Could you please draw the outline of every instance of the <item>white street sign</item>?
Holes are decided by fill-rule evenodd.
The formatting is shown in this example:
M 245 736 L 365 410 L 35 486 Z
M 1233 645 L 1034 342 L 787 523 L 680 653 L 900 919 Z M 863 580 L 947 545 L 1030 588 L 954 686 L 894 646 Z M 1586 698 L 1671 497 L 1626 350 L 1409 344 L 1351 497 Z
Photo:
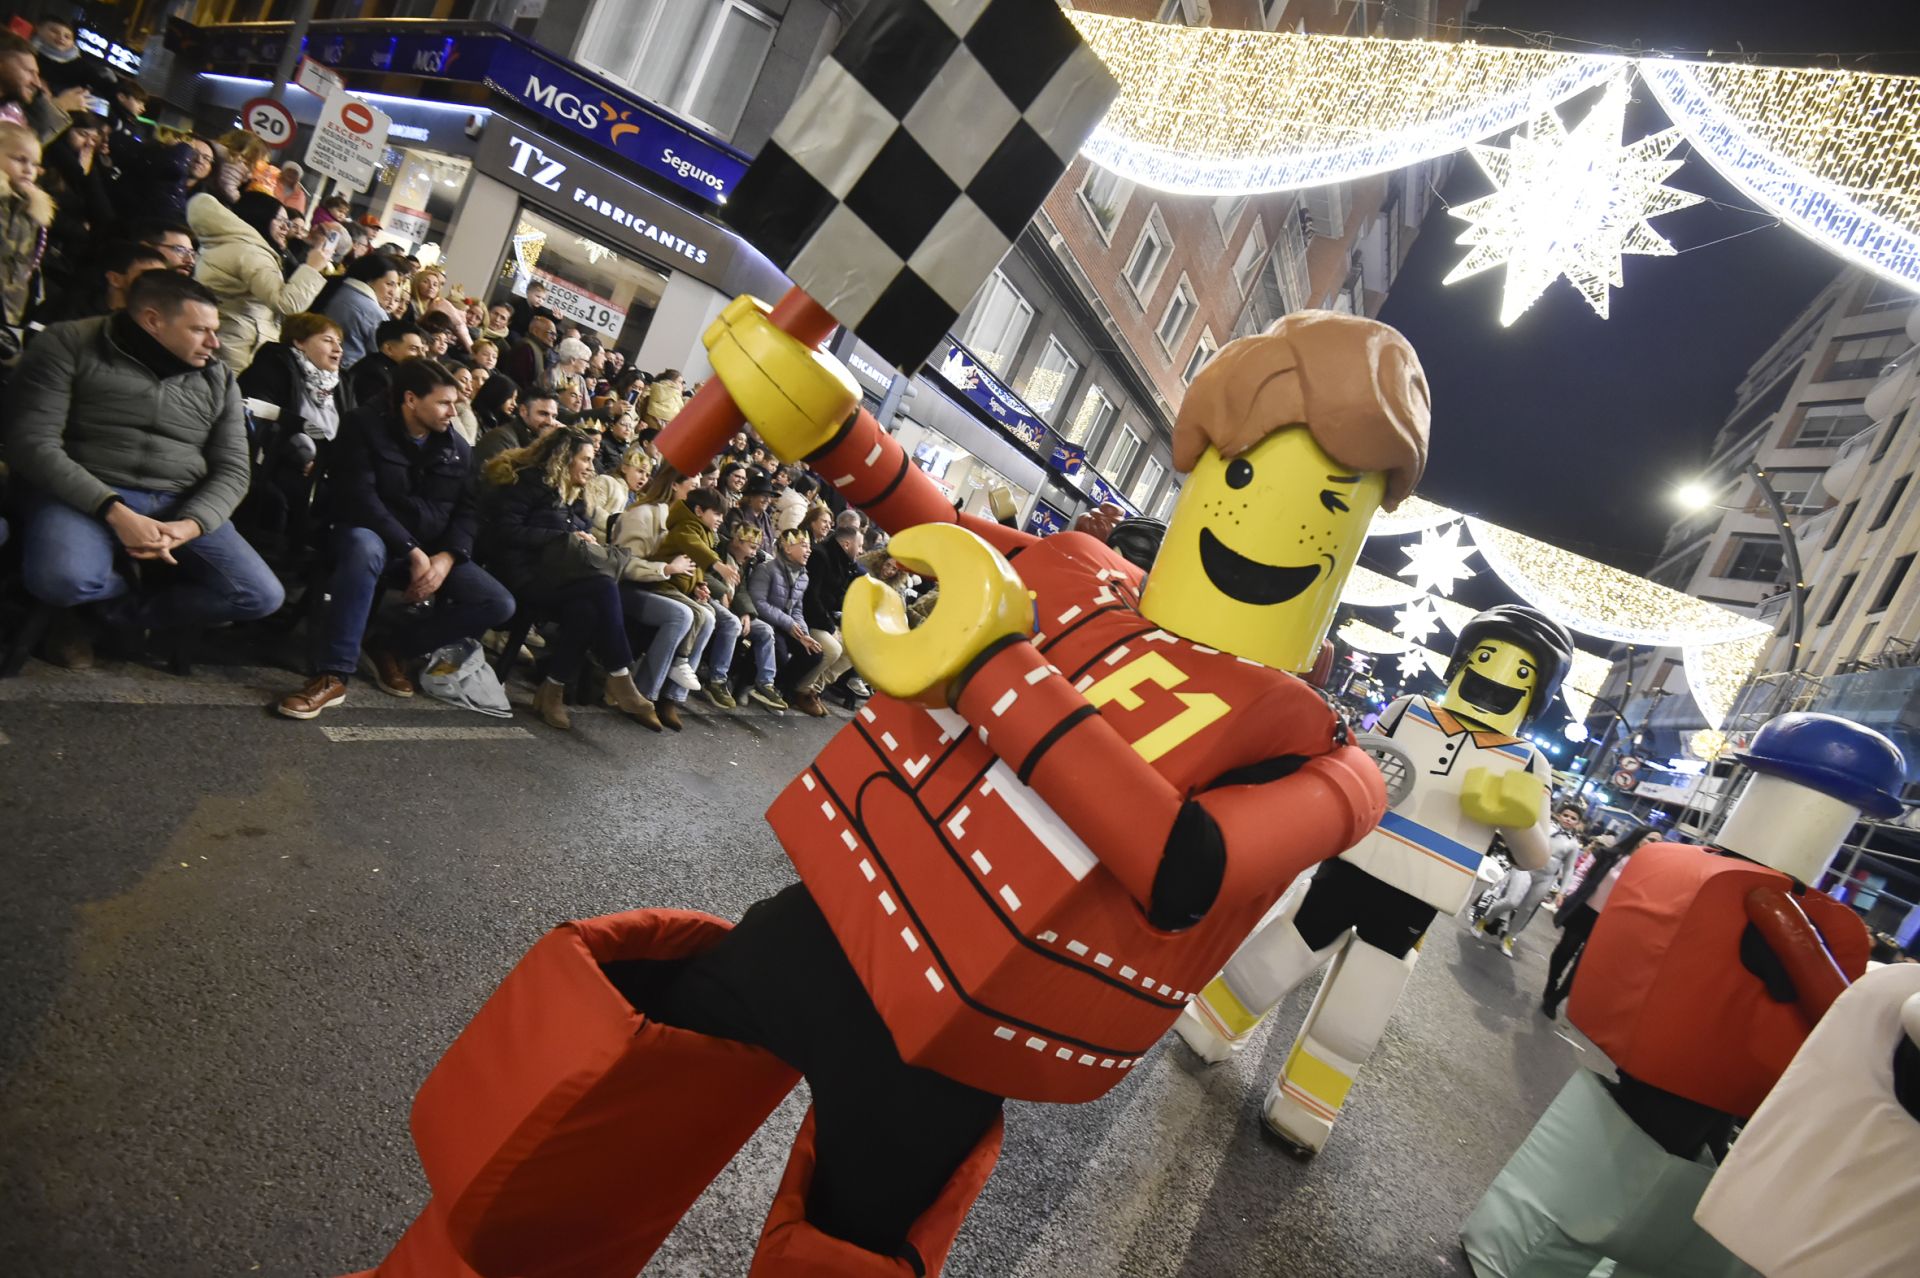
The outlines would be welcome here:
M 299 62 L 294 81 L 297 85 L 323 100 L 344 89 L 343 79 L 334 71 L 304 55 Z
M 292 112 L 282 103 L 273 99 L 262 97 L 250 100 L 242 107 L 242 122 L 246 131 L 275 149 L 286 146 L 294 139 L 296 125 Z
M 309 171 L 328 175 L 348 190 L 363 191 L 371 184 L 385 147 L 390 121 L 384 112 L 343 92 L 336 92 L 325 99 L 306 156 L 305 167 Z

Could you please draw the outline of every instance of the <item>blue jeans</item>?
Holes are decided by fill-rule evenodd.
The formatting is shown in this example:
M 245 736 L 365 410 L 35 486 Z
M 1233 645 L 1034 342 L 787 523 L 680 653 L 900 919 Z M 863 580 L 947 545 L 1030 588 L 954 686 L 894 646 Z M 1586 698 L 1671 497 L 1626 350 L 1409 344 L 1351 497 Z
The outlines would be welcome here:
M 711 681 L 722 683 L 727 681 L 742 629 L 742 619 L 727 608 L 714 603 L 714 632 L 705 652 Z
M 179 568 L 163 587 L 142 591 L 115 604 L 133 591 L 133 582 L 115 564 L 125 553 L 113 531 L 99 519 L 56 500 L 35 496 L 23 528 L 23 575 L 28 591 L 37 599 L 62 608 L 88 604 L 111 604 L 102 611 L 111 623 L 157 630 L 197 627 L 265 618 L 284 602 L 284 588 L 258 554 L 229 522 L 173 550 Z M 124 504 L 134 512 L 163 522 L 171 518 L 185 495 L 116 488 Z
M 404 586 L 412 574 L 407 556 L 392 553 L 378 534 L 364 527 L 336 527 L 333 538 L 334 566 L 327 586 L 331 599 L 326 611 L 324 652 L 320 672 L 350 678 L 356 668 L 374 597 L 383 577 L 390 585 Z M 416 614 L 395 633 L 389 645 L 399 657 L 427 654 L 446 644 L 506 625 L 516 609 L 513 596 L 489 574 L 470 561 L 456 564 L 427 606 L 409 611 Z
M 693 627 L 695 610 L 691 605 L 676 596 L 645 589 L 635 583 L 625 583 L 620 590 L 626 618 L 630 626 L 654 628 L 651 641 L 634 675 L 637 688 L 650 700 L 660 700 L 666 675 L 682 643 Z
M 756 667 L 755 686 L 768 686 L 775 683 L 777 651 L 775 635 L 770 624 L 763 620 L 754 617 L 747 628 L 751 652 Z

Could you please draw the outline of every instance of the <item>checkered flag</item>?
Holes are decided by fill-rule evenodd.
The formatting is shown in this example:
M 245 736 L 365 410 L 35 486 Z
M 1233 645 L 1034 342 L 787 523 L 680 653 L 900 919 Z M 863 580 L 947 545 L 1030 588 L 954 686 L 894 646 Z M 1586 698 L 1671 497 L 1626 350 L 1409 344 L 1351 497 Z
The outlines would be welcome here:
M 729 221 L 811 297 L 903 371 L 916 370 L 1007 252 L 1117 93 L 1117 84 L 1052 0 L 872 0 L 810 81 L 729 201 Z

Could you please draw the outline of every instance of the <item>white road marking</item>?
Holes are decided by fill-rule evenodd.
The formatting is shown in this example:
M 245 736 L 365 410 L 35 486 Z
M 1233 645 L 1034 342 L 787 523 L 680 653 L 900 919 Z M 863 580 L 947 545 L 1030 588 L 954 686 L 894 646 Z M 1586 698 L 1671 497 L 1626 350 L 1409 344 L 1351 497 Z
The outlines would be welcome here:
M 322 728 L 323 735 L 335 743 L 388 741 L 504 740 L 533 738 L 534 734 L 521 727 L 385 727 L 371 726 L 330 726 Z

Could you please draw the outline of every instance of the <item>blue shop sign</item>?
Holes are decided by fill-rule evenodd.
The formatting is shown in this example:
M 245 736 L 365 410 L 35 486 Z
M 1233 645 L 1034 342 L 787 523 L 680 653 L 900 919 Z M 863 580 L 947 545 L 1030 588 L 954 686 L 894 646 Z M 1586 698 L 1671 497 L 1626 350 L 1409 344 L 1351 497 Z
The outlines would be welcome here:
M 474 26 L 448 34 L 446 23 L 420 23 L 424 30 L 394 32 L 392 22 L 373 28 L 355 22 L 338 27 L 316 22 L 302 49 L 312 59 L 338 71 L 421 76 L 486 85 L 494 92 L 714 204 L 722 204 L 744 175 L 749 157 L 610 82 L 580 70 L 508 32 L 488 26 Z M 236 70 L 276 64 L 290 32 L 285 24 L 248 24 L 201 28 L 174 18 L 168 26 L 167 44 L 176 54 L 214 69 Z
M 1053 465 L 1063 476 L 1077 481 L 1087 465 L 1085 449 L 1079 445 L 1060 440 L 1055 443 L 1051 459 Z
M 588 78 L 522 44 L 506 44 L 495 52 L 484 79 L 490 88 L 536 114 L 560 124 L 715 204 L 723 204 L 746 172 L 748 159 L 695 133 L 635 99 L 618 93 L 603 81 Z
M 1043 501 L 1036 500 L 1028 518 L 1025 531 L 1043 537 L 1066 531 L 1070 525 L 1066 515 Z
M 1043 457 L 1051 456 L 1061 441 L 1047 425 L 1012 391 L 1001 382 L 960 344 L 949 338 L 939 352 L 937 368 L 940 376 L 970 401 L 987 412 L 994 420 Z

